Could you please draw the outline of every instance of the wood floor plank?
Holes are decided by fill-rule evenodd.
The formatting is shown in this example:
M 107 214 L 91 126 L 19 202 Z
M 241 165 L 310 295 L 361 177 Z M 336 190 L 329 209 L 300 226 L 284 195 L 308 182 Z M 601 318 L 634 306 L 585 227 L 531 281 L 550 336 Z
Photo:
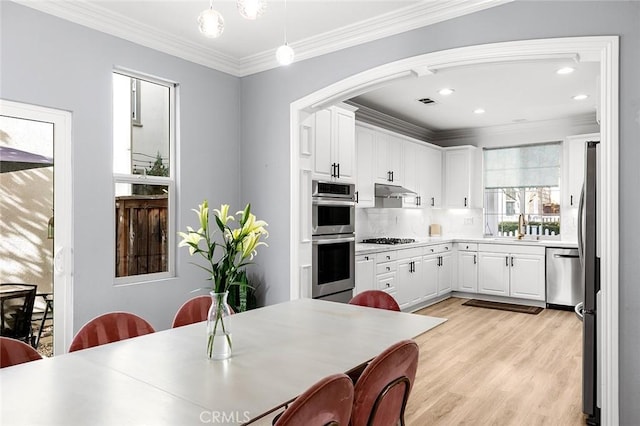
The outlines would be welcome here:
M 420 361 L 416 379 L 404 418 L 409 425 L 585 425 L 585 419 L 581 411 L 581 325 L 572 312 L 546 309 L 537 315 L 495 310 L 461 305 L 467 299 L 451 298 L 417 312 L 426 315 L 447 318 L 448 321 L 416 339 L 420 347 Z

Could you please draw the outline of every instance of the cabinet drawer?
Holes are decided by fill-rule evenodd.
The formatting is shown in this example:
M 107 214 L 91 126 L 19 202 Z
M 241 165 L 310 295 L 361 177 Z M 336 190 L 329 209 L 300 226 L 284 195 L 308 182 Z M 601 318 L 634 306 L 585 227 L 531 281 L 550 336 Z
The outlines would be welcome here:
M 375 260 L 375 254 L 367 254 L 365 255 L 356 255 L 355 257 L 355 261 L 358 262 L 362 262 L 371 261 Z
M 445 244 L 440 244 L 427 246 L 423 248 L 423 252 L 422 253 L 423 255 L 427 255 L 447 252 L 451 252 L 452 250 L 452 245 L 451 243 L 447 243 Z
M 406 249 L 397 251 L 397 258 L 398 260 L 405 259 L 409 259 L 417 257 L 419 257 L 422 255 L 423 249 L 419 247 L 418 248 Z
M 397 259 L 397 251 L 393 250 L 395 251 L 391 251 L 376 253 L 376 263 L 380 263 L 385 262 L 392 261 Z
M 478 249 L 478 245 L 479 244 L 475 243 L 460 242 L 455 244 L 457 244 L 457 249 L 460 251 L 477 251 Z
M 395 295 L 396 289 L 395 281 L 396 279 L 396 273 L 390 273 L 388 274 L 384 274 L 377 277 L 377 285 L 379 290 L 385 291 L 389 293 L 394 293 Z
M 392 272 L 395 272 L 397 269 L 397 263 L 396 261 L 392 261 L 390 262 L 385 262 L 376 264 L 376 273 L 377 275 L 384 274 Z

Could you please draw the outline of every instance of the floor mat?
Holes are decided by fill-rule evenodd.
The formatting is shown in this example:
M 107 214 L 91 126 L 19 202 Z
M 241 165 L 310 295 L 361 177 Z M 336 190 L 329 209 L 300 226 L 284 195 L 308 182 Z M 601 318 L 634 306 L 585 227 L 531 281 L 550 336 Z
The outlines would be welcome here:
M 538 314 L 544 309 L 540 307 L 522 305 L 506 303 L 487 301 L 475 299 L 471 299 L 461 304 L 468 306 L 485 308 L 509 311 L 522 313 L 533 314 Z

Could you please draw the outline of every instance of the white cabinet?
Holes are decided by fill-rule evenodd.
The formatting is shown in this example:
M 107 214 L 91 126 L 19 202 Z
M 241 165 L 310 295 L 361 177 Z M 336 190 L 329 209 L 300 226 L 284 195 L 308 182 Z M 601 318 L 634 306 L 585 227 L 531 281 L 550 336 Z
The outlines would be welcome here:
M 375 182 L 399 185 L 402 184 L 402 147 L 401 139 L 388 133 L 380 131 L 375 131 L 374 166 Z
M 358 255 L 355 259 L 355 288 L 354 295 L 367 290 L 372 290 L 376 288 L 375 260 L 375 256 L 370 254 L 371 255 Z
M 377 289 L 382 290 L 392 295 L 397 300 L 396 288 L 397 258 L 397 251 L 388 251 L 386 252 L 376 253 L 375 258 L 376 277 Z
M 454 289 L 462 292 L 473 293 L 477 293 L 478 289 L 478 261 L 477 244 L 473 243 L 457 243 L 458 271 L 456 284 Z
M 563 163 L 565 170 L 563 174 L 566 184 L 563 189 L 563 198 L 565 207 L 578 207 L 581 190 L 583 185 L 584 177 L 586 142 L 591 141 L 599 141 L 601 136 L 597 133 L 589 134 L 570 136 L 565 139 L 563 146 Z
M 444 148 L 444 185 L 445 207 L 458 208 L 478 207 L 482 204 L 480 199 L 478 188 L 479 176 L 475 176 L 477 148 L 469 146 L 464 147 L 448 148 Z
M 415 248 L 417 249 L 398 250 L 398 267 L 396 289 L 397 287 L 397 301 L 401 308 L 403 309 L 420 302 L 422 294 L 422 284 L 423 280 L 422 269 L 422 248 Z
M 338 181 L 351 182 L 355 181 L 355 173 L 356 169 L 355 160 L 355 109 L 350 109 L 346 107 L 337 107 L 333 106 L 315 113 L 313 160 L 313 175 L 315 179 L 331 181 Z
M 416 192 L 416 196 L 405 198 L 404 207 L 414 207 L 418 208 L 422 206 L 425 199 L 423 192 L 426 183 L 425 168 L 424 164 L 426 160 L 426 156 L 425 147 L 421 146 L 416 143 L 404 141 L 402 149 L 403 155 L 403 172 L 402 174 L 404 187 Z
M 364 208 L 369 207 L 374 207 L 375 203 L 374 192 L 374 146 L 375 132 L 371 129 L 360 126 L 356 126 L 356 151 L 357 163 L 356 174 L 356 207 Z
M 438 148 L 426 146 L 424 149 L 424 163 L 421 167 L 424 174 L 423 181 L 424 187 L 420 193 L 425 197 L 421 200 L 423 205 L 430 207 L 440 207 L 443 205 L 442 194 L 442 150 Z
M 479 262 L 478 289 L 479 293 L 543 301 L 545 300 L 545 248 L 541 246 L 523 246 L 491 244 L 480 244 L 478 258 Z
M 455 262 L 451 244 L 441 244 L 433 246 L 428 246 L 423 249 L 423 267 L 424 271 L 423 276 L 423 300 L 427 300 L 434 297 L 449 293 L 452 291 L 453 274 Z

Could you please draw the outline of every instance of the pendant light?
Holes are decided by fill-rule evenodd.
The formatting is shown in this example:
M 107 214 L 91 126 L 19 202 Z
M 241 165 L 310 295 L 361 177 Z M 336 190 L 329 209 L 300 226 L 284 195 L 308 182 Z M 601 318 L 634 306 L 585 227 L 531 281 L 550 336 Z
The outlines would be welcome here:
M 224 29 L 224 20 L 222 16 L 218 11 L 214 10 L 212 6 L 213 0 L 210 0 L 210 7 L 199 14 L 198 19 L 197 19 L 199 27 L 200 32 L 204 35 L 210 38 L 217 38 L 223 33 Z
M 285 0 L 284 4 L 285 10 L 284 15 L 285 19 L 284 28 L 284 44 L 279 47 L 276 52 L 276 59 L 280 65 L 285 66 L 291 64 L 294 60 L 294 52 L 292 48 L 288 45 L 286 28 L 287 26 L 287 1 Z
M 254 20 L 261 16 L 264 12 L 267 4 L 265 0 L 237 0 L 237 7 L 240 14 L 245 18 L 250 20 Z

